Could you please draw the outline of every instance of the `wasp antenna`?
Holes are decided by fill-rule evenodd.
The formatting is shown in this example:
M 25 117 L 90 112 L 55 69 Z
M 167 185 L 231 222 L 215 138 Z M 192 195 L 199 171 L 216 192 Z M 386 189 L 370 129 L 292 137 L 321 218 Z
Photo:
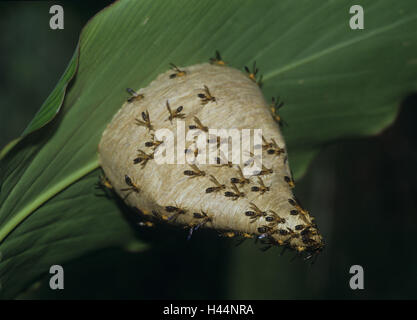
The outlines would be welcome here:
M 261 75 L 257 83 L 258 83 L 258 86 L 261 87 L 263 86 L 263 75 Z

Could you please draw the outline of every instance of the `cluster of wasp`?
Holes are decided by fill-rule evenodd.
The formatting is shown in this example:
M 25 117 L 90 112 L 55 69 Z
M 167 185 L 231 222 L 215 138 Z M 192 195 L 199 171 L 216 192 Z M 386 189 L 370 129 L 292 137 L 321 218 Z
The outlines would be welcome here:
M 250 208 L 244 214 L 249 218 L 251 224 L 263 218 L 266 223 L 257 229 L 260 234 L 256 239 L 267 245 L 264 249 L 267 249 L 276 244 L 283 246 L 284 250 L 291 247 L 300 253 L 309 248 L 311 252 L 321 248 L 321 244 L 317 243 L 312 237 L 318 234 L 317 229 L 317 225 L 308 221 L 309 212 L 302 207 L 299 200 L 294 196 L 287 201 L 294 208 L 289 211 L 290 216 L 295 216 L 299 215 L 304 224 L 295 225 L 294 230 L 288 227 L 284 228 L 279 226 L 286 223 L 285 218 L 281 217 L 273 210 L 263 210 L 259 208 L 251 201 Z M 279 147 L 274 139 L 267 141 L 262 135 L 262 145 L 254 147 L 261 148 L 268 155 L 274 155 L 279 156 L 285 153 L 284 149 Z M 283 179 L 291 189 L 295 187 L 294 180 L 289 175 L 284 175 Z M 304 246 L 291 246 L 291 239 L 299 239 L 303 242 Z M 285 240 L 272 238 L 274 234 L 279 234 L 281 238 L 285 237 Z M 284 156 L 284 165 L 288 157 Z M 310 215 L 311 222 L 315 219 Z M 312 253 L 306 257 L 308 258 L 312 257 Z M 264 167 L 261 171 L 265 171 Z M 252 187 L 252 190 L 257 187 Z
M 290 210 L 290 215 L 300 215 L 301 219 L 304 223 L 296 225 L 294 229 L 287 227 L 285 229 L 278 226 L 286 222 L 285 218 L 280 217 L 277 213 L 272 210 L 264 211 L 261 210 L 251 203 L 251 210 L 244 213 L 252 219 L 256 219 L 262 217 L 264 217 L 266 224 L 258 228 L 258 232 L 260 233 L 259 239 L 263 239 L 268 248 L 275 244 L 284 246 L 284 249 L 291 247 L 299 252 L 303 252 L 307 248 L 316 248 L 318 244 L 315 240 L 312 239 L 312 236 L 317 235 L 317 226 L 313 223 L 308 222 L 307 217 L 308 212 L 304 209 L 303 209 L 296 197 L 288 199 L 289 204 L 293 206 L 294 208 Z M 291 239 L 301 239 L 301 240 L 305 246 L 291 246 Z M 282 237 L 286 237 L 285 241 L 281 239 L 276 240 L 271 236 L 274 234 L 278 234 Z
M 224 196 L 234 201 L 235 201 L 246 196 L 245 192 L 244 192 L 239 189 L 252 182 L 250 179 L 244 176 L 242 169 L 240 165 L 236 166 L 236 175 L 230 179 L 231 189 L 232 190 L 226 191 L 226 185 L 219 182 L 217 178 L 211 174 L 209 175 L 195 164 L 189 164 L 191 170 L 185 170 L 183 174 L 191 178 L 208 176 L 210 181 L 215 185 L 206 189 L 205 193 L 213 193 L 224 192 Z M 257 180 L 257 185 L 250 188 L 251 192 L 258 192 L 261 196 L 266 192 L 270 191 L 270 187 L 265 185 L 262 177 L 273 173 L 273 168 L 268 168 L 261 164 L 262 168 L 253 172 L 253 176 L 255 176 Z M 262 136 L 264 144 L 261 145 L 262 149 L 267 151 L 269 155 L 279 155 L 286 152 L 283 148 L 279 147 L 273 138 L 270 143 Z M 215 159 L 216 167 L 234 168 L 235 166 L 232 162 L 226 160 L 222 152 L 220 151 L 222 157 L 218 157 Z M 192 129 L 198 128 L 204 131 L 208 131 L 208 128 L 202 124 L 200 120 L 196 117 L 193 117 L 197 125 L 190 125 L 189 128 Z M 215 139 L 208 139 L 207 143 L 216 143 L 217 148 L 219 148 L 222 142 L 220 136 Z M 253 163 L 256 159 L 255 155 L 250 152 L 251 157 L 243 166 L 248 166 Z M 186 154 L 194 152 L 194 156 L 197 157 L 199 151 L 197 147 L 194 151 L 189 148 L 184 150 Z M 293 180 L 287 176 L 284 177 L 285 181 L 292 187 L 294 186 Z
M 154 129 L 149 112 L 146 108 L 141 114 L 141 118 L 135 118 L 135 125 L 146 128 L 151 137 L 150 141 L 145 142 L 145 147 L 151 149 L 149 153 L 141 149 L 137 149 L 137 154 L 133 161 L 134 165 L 140 164 L 143 170 L 149 161 L 154 159 L 154 156 L 157 149 L 164 142 L 159 140 L 155 136 Z M 160 213 L 156 211 L 152 211 L 152 215 L 156 218 L 167 221 L 175 221 L 180 215 L 185 214 L 187 210 L 182 209 L 177 206 L 167 206 L 165 209 L 167 213 L 172 214 L 169 216 Z M 167 99 L 166 106 L 168 114 L 166 121 L 170 121 L 171 125 L 174 119 L 182 119 L 186 118 L 183 105 L 173 109 Z M 207 215 L 203 210 L 201 213 L 193 213 L 193 217 L 198 222 L 190 225 L 190 230 L 189 237 L 191 237 L 193 231 L 198 229 L 205 224 L 211 221 L 212 218 Z M 126 193 L 124 200 L 133 192 L 140 193 L 140 187 L 126 174 L 124 180 L 127 187 L 120 190 Z M 205 84 L 201 92 L 197 96 L 200 100 L 202 107 L 211 102 L 216 102 L 216 98 L 211 94 L 208 87 Z M 140 94 L 130 88 L 126 88 L 127 92 L 132 96 L 127 99 L 128 103 L 136 102 L 145 99 L 144 94 Z M 188 73 L 185 71 L 170 63 L 173 73 L 169 75 L 169 79 L 184 77 Z M 101 176 L 99 186 L 104 187 L 109 190 L 113 190 L 111 183 L 105 176 Z M 188 170 L 183 173 L 193 177 L 204 173 L 193 167 L 194 171 Z M 208 128 L 203 126 L 197 117 L 194 117 L 195 127 L 208 132 Z M 140 222 L 140 226 L 154 226 L 151 221 Z M 148 215 L 147 210 L 140 210 L 144 215 Z
M 278 215 L 275 211 L 271 210 L 264 211 L 259 208 L 251 201 L 250 208 L 244 213 L 251 220 L 250 223 L 253 223 L 262 217 L 265 220 L 266 224 L 258 228 L 259 235 L 256 236 L 251 233 L 231 231 L 221 233 L 220 236 L 239 239 L 237 245 L 248 239 L 255 239 L 255 243 L 259 241 L 261 244 L 266 245 L 260 249 L 264 252 L 274 246 L 279 245 L 283 248 L 281 255 L 289 248 L 295 249 L 298 254 L 307 252 L 303 259 L 307 260 L 315 256 L 322 249 L 322 245 L 311 237 L 318 235 L 317 226 L 314 222 L 309 223 L 306 217 L 308 213 L 300 204 L 300 202 L 295 197 L 288 199 L 289 204 L 295 208 L 290 211 L 291 215 L 300 215 L 305 224 L 298 224 L 293 229 L 288 227 L 284 228 L 278 226 L 286 223 L 286 219 Z M 304 246 L 300 246 L 292 245 L 290 241 L 294 239 L 299 239 L 303 242 Z M 279 234 L 281 238 L 277 240 L 272 236 L 275 234 Z M 314 218 L 310 216 L 312 222 Z
M 295 208 L 290 210 L 289 214 L 295 216 L 300 214 L 304 224 L 295 225 L 294 231 L 290 228 L 279 228 L 280 224 L 285 224 L 286 220 L 278 215 L 274 210 L 262 210 L 254 203 L 250 201 L 250 208 L 244 213 L 249 219 L 251 224 L 262 219 L 267 223 L 256 230 L 261 234 L 254 239 L 268 245 L 263 249 L 267 249 L 276 244 L 282 245 L 285 248 L 291 247 L 291 240 L 299 237 L 306 246 L 298 246 L 294 248 L 299 252 L 303 252 L 308 245 L 315 245 L 315 241 L 311 239 L 311 235 L 317 235 L 316 226 L 307 221 L 307 211 L 303 209 L 298 200 L 288 198 L 288 202 Z M 241 189 L 246 185 L 250 185 L 252 182 L 250 178 L 245 177 L 239 164 L 237 167 L 237 176 L 230 179 L 233 191 L 227 191 L 223 194 L 233 200 L 245 197 L 246 193 L 238 189 L 238 185 Z M 262 165 L 262 169 L 252 174 L 256 179 L 258 184 L 250 187 L 250 191 L 259 193 L 260 196 L 271 190 L 271 186 L 266 186 L 261 176 L 265 175 L 272 174 L 273 170 Z M 266 154 L 279 156 L 285 153 L 284 149 L 279 147 L 273 138 L 269 141 L 262 135 L 262 145 L 256 146 L 266 152 Z M 206 193 L 218 192 L 222 190 L 226 189 L 226 185 L 221 183 L 212 175 L 210 175 L 210 181 L 215 185 L 206 189 Z M 255 237 L 247 233 L 238 233 L 230 231 L 223 234 L 227 237 L 240 236 L 240 243 L 247 239 Z M 285 175 L 283 179 L 292 189 L 295 185 L 293 179 L 289 176 Z M 286 240 L 274 240 L 273 234 L 279 234 L 281 238 L 287 236 Z M 251 152 L 251 159 L 243 165 L 248 165 L 257 160 Z M 229 162 L 225 162 L 220 165 L 233 169 L 233 164 Z M 204 176 L 205 174 L 199 174 Z
M 267 246 L 263 248 L 265 250 L 277 244 L 283 246 L 284 250 L 291 247 L 300 253 L 308 248 L 312 249 L 310 253 L 316 248 L 320 249 L 320 245 L 311 237 L 317 234 L 317 226 L 309 222 L 307 218 L 308 212 L 301 206 L 299 201 L 295 197 L 287 200 L 294 208 L 288 213 L 293 216 L 300 215 L 301 219 L 304 223 L 295 226 L 294 230 L 288 227 L 284 228 L 279 226 L 286 223 L 285 218 L 280 217 L 275 211 L 271 210 L 266 211 L 259 208 L 255 203 L 251 202 L 250 207 L 244 214 L 250 219 L 251 224 L 263 218 L 266 223 L 256 230 L 260 233 L 256 237 L 250 233 L 230 231 L 221 234 L 227 237 L 240 237 L 238 244 L 242 243 L 245 239 L 255 238 L 255 241 L 260 241 Z M 192 170 L 185 170 L 183 174 L 192 178 L 208 176 L 213 185 L 205 189 L 205 193 L 215 193 L 224 192 L 224 196 L 236 201 L 240 198 L 246 197 L 246 193 L 242 189 L 245 185 L 249 185 L 252 183 L 251 179 L 244 176 L 242 169 L 238 164 L 236 167 L 236 176 L 230 179 L 232 191 L 226 191 L 227 187 L 226 184 L 222 183 L 214 176 L 200 169 L 196 164 L 189 165 Z M 266 186 L 262 178 L 265 175 L 272 174 L 273 170 L 262 165 L 262 169 L 254 172 L 253 177 L 256 178 L 257 184 L 250 187 L 250 192 L 256 192 L 260 195 L 270 191 L 270 186 Z M 262 144 L 254 147 L 261 148 L 268 155 L 280 156 L 281 154 L 285 154 L 285 149 L 280 147 L 273 138 L 269 141 L 262 135 Z M 219 157 L 215 159 L 218 167 L 235 168 L 234 164 Z M 285 174 L 283 178 L 290 188 L 294 188 L 295 186 L 293 179 Z M 204 131 L 207 131 L 207 127 L 202 124 L 200 120 L 195 118 L 196 125 L 189 128 L 199 128 Z M 306 246 L 291 246 L 291 239 L 300 239 Z M 251 158 L 243 165 L 247 166 L 256 161 L 256 157 L 250 152 Z M 275 240 L 273 234 L 278 234 L 286 240 Z M 210 142 L 217 142 L 217 148 L 221 143 L 218 137 L 215 141 L 207 141 Z M 313 257 L 312 253 L 305 258 Z M 284 164 L 288 158 L 284 157 Z
M 285 220 L 272 210 L 264 211 L 251 202 L 250 207 L 244 214 L 249 218 L 251 224 L 263 217 L 267 224 L 258 228 L 259 235 L 254 238 L 268 245 L 266 249 L 277 243 L 285 248 L 290 246 L 291 239 L 300 237 L 306 245 L 312 244 L 311 235 L 317 234 L 314 224 L 309 224 L 306 219 L 307 211 L 302 208 L 298 200 L 288 198 L 288 202 L 295 208 L 289 212 L 291 216 L 301 214 L 305 223 L 295 226 L 295 230 L 278 228 L 279 224 L 284 224 Z M 224 196 L 234 201 L 245 197 L 246 193 L 242 190 L 245 185 L 251 185 L 251 180 L 245 177 L 241 167 L 237 165 L 236 176 L 230 179 L 231 190 L 227 190 L 226 184 L 220 183 L 216 177 L 203 171 L 195 163 L 189 165 L 191 170 L 185 170 L 184 175 L 192 178 L 208 176 L 212 186 L 206 188 L 205 193 L 209 194 L 223 192 Z M 149 112 L 146 108 L 141 114 L 141 118 L 135 118 L 136 125 L 146 128 L 152 138 L 144 144 L 146 148 L 151 148 L 151 153 L 138 149 L 137 155 L 133 160 L 133 165 L 140 164 L 143 169 L 149 160 L 153 160 L 157 148 L 164 142 L 156 139 Z M 272 168 L 263 167 L 252 175 L 256 178 L 256 185 L 250 186 L 250 192 L 255 192 L 261 195 L 270 191 L 270 186 L 266 186 L 262 177 L 273 173 Z M 167 214 L 161 214 L 156 211 L 152 211 L 153 217 L 166 221 L 175 221 L 180 215 L 187 214 L 187 210 L 176 205 L 164 207 Z M 194 232 L 206 224 L 212 222 L 212 217 L 202 210 L 191 215 L 195 221 L 189 225 L 188 240 Z M 261 148 L 266 154 L 279 156 L 285 153 L 284 149 L 279 147 L 274 138 L 269 141 L 262 135 L 263 144 L 255 147 Z M 168 99 L 166 105 L 168 116 L 166 120 L 172 124 L 173 118 L 182 119 L 186 118 L 183 105 L 172 109 Z M 276 112 L 284 105 L 279 98 L 272 98 L 270 109 L 274 118 L 280 126 L 286 124 Z M 126 193 L 124 200 L 133 192 L 140 193 L 140 187 L 126 174 L 124 178 L 126 187 L 120 190 Z M 216 97 L 212 95 L 208 87 L 205 84 L 201 92 L 197 96 L 203 106 L 216 101 Z M 251 71 L 246 65 L 244 68 L 250 79 L 262 87 L 262 75 L 258 78 L 258 70 L 255 60 Z M 181 78 L 187 75 L 186 71 L 170 63 L 173 73 L 169 75 L 169 79 Z M 140 94 L 128 87 L 127 92 L 132 96 L 127 99 L 128 103 L 145 99 L 144 94 Z M 203 124 L 200 119 L 195 116 L 193 118 L 195 124 L 189 126 L 189 129 L 198 129 L 208 133 L 208 127 Z M 223 236 L 230 237 L 241 236 L 241 241 L 255 236 L 248 233 L 222 232 Z M 219 157 L 215 159 L 218 167 L 234 168 L 234 164 Z M 222 66 L 226 65 L 217 50 L 215 57 L 210 59 L 210 63 Z M 107 178 L 101 177 L 101 185 L 111 190 L 113 188 Z M 277 232 L 282 236 L 288 236 L 287 240 L 276 240 L 271 236 Z M 222 142 L 219 136 L 217 139 L 209 139 L 207 143 L 216 143 L 218 149 Z M 292 178 L 284 175 L 284 180 L 293 189 L 294 183 Z M 257 160 L 251 152 L 251 158 L 243 166 L 249 165 Z M 146 226 L 153 226 L 152 222 L 148 221 L 140 224 Z M 296 247 L 297 251 L 303 251 L 305 247 Z M 198 154 L 197 148 L 194 152 L 195 158 Z M 193 151 L 186 149 L 186 153 Z M 286 155 L 283 163 L 287 161 Z
M 192 234 L 203 226 L 213 221 L 213 218 L 205 211 L 201 210 L 201 212 L 193 212 L 192 215 L 194 222 L 191 223 L 185 228 L 189 228 L 189 232 L 187 238 L 188 241 L 191 238 Z M 153 211 L 154 216 L 161 220 L 174 222 L 180 215 L 188 214 L 188 210 L 181 208 L 177 205 L 173 206 L 166 206 L 165 211 L 171 216 L 163 215 L 156 211 Z
M 167 221 L 175 222 L 179 216 L 189 214 L 189 210 L 182 208 L 176 204 L 172 206 L 167 206 L 163 209 L 167 214 L 161 214 L 158 210 L 153 210 L 149 212 L 145 210 L 138 210 L 145 216 L 151 216 L 151 219 L 155 217 L 157 221 Z M 208 223 L 213 221 L 213 217 L 203 210 L 199 212 L 193 212 L 191 215 L 194 221 L 184 228 L 189 228 L 189 232 L 187 238 L 187 240 L 191 239 L 193 232 L 196 231 Z M 140 226 L 152 227 L 154 224 L 150 220 L 139 223 Z
M 288 202 L 295 208 L 290 210 L 289 214 L 294 216 L 300 214 L 305 224 L 296 225 L 294 229 L 288 228 L 284 229 L 279 227 L 280 224 L 284 224 L 286 220 L 278 215 L 274 210 L 263 211 L 255 203 L 251 202 L 250 207 L 244 214 L 250 219 L 251 224 L 262 218 L 268 223 L 258 228 L 259 235 L 254 239 L 268 245 L 263 249 L 268 249 L 274 244 L 282 245 L 286 248 L 291 247 L 291 240 L 295 238 L 300 238 L 306 244 L 312 244 L 311 235 L 316 235 L 315 225 L 308 223 L 306 216 L 309 213 L 301 207 L 298 200 L 288 199 Z M 257 192 L 260 196 L 271 190 L 270 186 L 265 185 L 262 177 L 273 173 L 273 170 L 262 165 L 262 169 L 254 172 L 251 177 L 245 177 L 239 164 L 236 166 L 223 158 L 217 157 L 216 162 L 218 167 L 232 168 L 236 168 L 236 175 L 230 179 L 230 182 L 232 190 L 228 191 L 226 184 L 221 182 L 213 175 L 209 174 L 202 170 L 195 164 L 190 164 L 191 170 L 185 170 L 184 175 L 194 178 L 199 177 L 208 177 L 212 185 L 204 191 L 208 194 L 223 192 L 224 196 L 234 201 L 247 196 L 243 189 L 246 185 L 253 184 L 252 177 L 256 178 L 257 184 L 250 187 L 250 192 Z M 260 148 L 269 155 L 279 156 L 285 154 L 285 150 L 279 146 L 273 138 L 269 141 L 262 135 L 262 144 L 254 148 Z M 240 243 L 249 238 L 254 238 L 254 235 L 243 232 L 228 231 L 221 235 L 228 237 L 240 237 Z M 196 125 L 190 126 L 190 128 L 199 128 L 204 131 L 207 131 L 207 127 L 202 124 L 201 121 L 195 118 Z M 285 175 L 283 179 L 292 189 L 295 185 L 293 179 L 289 176 Z M 243 165 L 247 166 L 256 161 L 256 157 L 251 153 L 251 158 Z M 287 236 L 287 240 L 275 240 L 272 235 L 277 233 L 282 237 Z M 294 248 L 299 252 L 305 251 L 305 246 L 299 246 Z M 178 208 L 177 214 L 184 213 L 187 211 Z M 220 142 L 219 138 L 214 141 L 219 148 Z M 186 151 L 191 152 L 187 148 Z

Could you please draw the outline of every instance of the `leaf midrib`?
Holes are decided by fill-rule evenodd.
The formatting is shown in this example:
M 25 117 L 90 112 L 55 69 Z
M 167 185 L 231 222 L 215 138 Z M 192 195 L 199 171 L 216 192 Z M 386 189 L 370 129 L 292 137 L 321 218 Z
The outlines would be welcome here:
M 271 79 L 289 70 L 294 69 L 302 65 L 312 61 L 320 58 L 335 51 L 339 50 L 354 44 L 361 41 L 365 40 L 373 36 L 378 35 L 386 31 L 393 29 L 417 18 L 417 14 L 407 19 L 400 20 L 393 23 L 384 27 L 379 28 L 369 32 L 362 36 L 357 37 L 340 43 L 336 45 L 323 50 L 317 53 L 295 62 L 288 64 L 288 65 L 274 71 L 265 74 L 263 78 L 265 80 Z
M 24 220 L 32 213 L 41 206 L 56 195 L 70 186 L 75 182 L 79 180 L 91 172 L 99 167 L 98 159 L 96 158 L 89 163 L 73 173 L 39 195 L 35 200 L 31 202 L 23 208 L 15 215 L 9 220 L 5 224 L 0 230 L 0 243 Z

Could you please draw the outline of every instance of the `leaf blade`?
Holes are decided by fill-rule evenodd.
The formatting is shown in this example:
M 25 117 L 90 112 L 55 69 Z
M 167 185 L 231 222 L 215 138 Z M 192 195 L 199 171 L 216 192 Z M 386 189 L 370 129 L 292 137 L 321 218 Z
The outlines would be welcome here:
M 88 206 L 89 223 L 94 224 L 101 219 L 96 213 L 107 201 L 90 197 L 92 193 L 83 183 L 93 183 L 91 173 L 97 180 L 97 147 L 102 131 L 126 98 L 125 87 L 139 88 L 147 85 L 172 62 L 182 66 L 207 61 L 217 48 L 226 60 L 238 69 L 256 59 L 262 73 L 266 69 L 264 92 L 270 96 L 282 95 L 287 105 L 282 111 L 282 116 L 290 125 L 284 130 L 296 178 L 300 177 L 320 148 L 338 139 L 377 133 L 392 122 L 396 114 L 399 100 L 407 92 L 415 89 L 416 66 L 407 62 L 412 60 L 417 45 L 410 41 L 415 37 L 417 29 L 412 0 L 393 5 L 404 11 L 392 10 L 392 1 L 379 1 L 367 10 L 367 26 L 376 26 L 378 31 L 366 30 L 359 34 L 347 29 L 348 5 L 328 0 L 319 5 L 306 1 L 281 1 L 243 2 L 234 0 L 226 3 L 219 1 L 195 5 L 187 1 L 178 1 L 174 4 L 161 1 L 119 1 L 100 13 L 85 27 L 80 37 L 77 75 L 73 80 L 59 113 L 52 122 L 38 131 L 38 140 L 34 136 L 37 132 L 27 135 L 34 141 L 27 143 L 19 142 L 6 157 L 6 168 L 0 198 L 0 234 L 4 241 L 0 243 L 0 249 L 7 251 L 7 263 L 11 263 L 12 253 L 21 248 L 28 250 L 29 239 L 18 244 L 13 239 L 22 232 L 29 232 L 33 220 L 38 218 L 41 225 L 54 211 L 54 207 L 73 187 L 83 184 L 88 200 L 71 205 L 80 208 Z M 115 206 L 110 206 L 112 214 L 106 222 L 119 225 L 122 231 L 114 232 L 115 242 L 119 243 L 128 227 Z M 13 295 L 38 274 L 47 272 L 45 264 L 6 294 Z M 89 250 L 108 245 L 112 242 L 99 237 L 89 242 Z M 0 275 L 1 282 L 9 283 L 13 277 L 10 267 Z M 383 69 L 389 57 L 396 53 L 400 57 L 392 62 L 389 70 Z M 25 271 L 24 261 L 17 259 L 15 267 Z M 42 116 L 28 127 L 40 128 Z M 52 116 L 56 100 L 52 107 L 40 113 Z M 71 254 L 61 257 L 69 260 L 79 254 L 71 249 Z M 43 233 L 33 233 L 32 241 Z M 393 20 L 404 15 L 408 16 L 397 22 Z M 315 32 L 313 38 L 307 33 L 310 29 Z M 71 216 L 65 215 L 66 219 L 71 223 Z M 72 208 L 68 203 L 66 209 L 71 212 Z M 88 232 L 88 225 L 84 225 L 84 232 Z M 48 253 L 46 249 L 41 255 L 46 257 Z M 102 228 L 111 233 L 111 228 Z

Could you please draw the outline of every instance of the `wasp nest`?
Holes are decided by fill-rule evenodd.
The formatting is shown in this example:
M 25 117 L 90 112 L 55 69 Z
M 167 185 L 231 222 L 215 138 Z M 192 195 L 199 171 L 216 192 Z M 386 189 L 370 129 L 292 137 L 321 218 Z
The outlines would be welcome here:
M 294 184 L 288 164 L 285 143 L 277 122 L 264 98 L 253 74 L 249 72 L 249 76 L 235 69 L 217 64 L 200 64 L 181 69 L 174 66 L 172 70 L 160 75 L 147 87 L 136 91 L 128 89 L 132 96 L 120 109 L 104 132 L 99 147 L 99 159 L 106 176 L 114 191 L 130 206 L 139 209 L 149 221 L 157 220 L 186 227 L 192 232 L 199 228 L 212 228 L 229 237 L 255 238 L 268 245 L 280 245 L 311 254 L 320 251 L 323 245 L 312 216 L 300 206 L 292 191 Z M 233 129 L 238 141 L 234 152 L 234 139 L 211 134 L 213 129 Z M 254 141 L 246 152 L 242 146 L 249 141 Z M 196 133 L 192 138 L 186 137 L 190 132 Z M 250 134 L 248 139 L 245 132 Z

